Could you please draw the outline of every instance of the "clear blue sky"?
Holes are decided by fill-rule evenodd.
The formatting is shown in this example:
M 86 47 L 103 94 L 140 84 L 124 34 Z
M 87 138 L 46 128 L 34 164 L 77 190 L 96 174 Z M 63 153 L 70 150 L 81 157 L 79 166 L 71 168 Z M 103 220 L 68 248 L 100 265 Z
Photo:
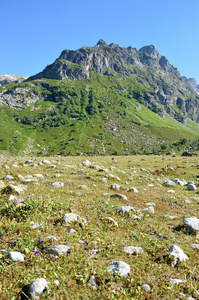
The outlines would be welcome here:
M 199 84 L 199 0 L 72 0 L 2 0 L 0 8 L 1 47 L 0 48 L 0 74 L 33 75 L 43 70 L 46 66 L 54 61 L 60 54 L 62 50 L 67 49 L 75 50 L 83 46 L 94 46 L 101 37 L 107 44 L 114 43 L 118 44 L 123 47 L 131 46 L 138 49 L 146 45 L 154 45 L 161 55 L 166 56 L 170 63 L 176 67 L 183 76 L 195 78 Z

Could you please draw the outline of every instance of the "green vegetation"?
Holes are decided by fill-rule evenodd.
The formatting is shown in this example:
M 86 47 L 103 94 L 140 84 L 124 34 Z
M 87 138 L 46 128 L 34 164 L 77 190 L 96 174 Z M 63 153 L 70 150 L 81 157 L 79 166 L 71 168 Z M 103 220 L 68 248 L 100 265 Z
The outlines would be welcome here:
M 183 225 L 183 218 L 190 216 L 198 216 L 198 206 L 196 198 L 190 197 L 197 197 L 197 191 L 188 191 L 186 186 L 177 185 L 171 189 L 175 190 L 175 198 L 168 193 L 169 188 L 162 185 L 166 177 L 172 180 L 176 178 L 197 182 L 198 171 L 196 158 L 191 156 L 187 162 L 187 157 L 157 156 L 128 156 L 63 157 L 48 157 L 48 161 L 57 168 L 37 164 L 44 159 L 34 157 L 31 163 L 24 163 L 29 157 L 16 159 L 17 167 L 12 166 L 13 158 L 0 158 L 0 178 L 6 186 L 8 182 L 4 178 L 6 174 L 11 174 L 16 185 L 20 184 L 26 187 L 23 193 L 16 197 L 24 200 L 26 206 L 14 208 L 13 201 L 7 201 L 9 193 L 2 189 L 0 197 L 0 250 L 0 290 L 1 300 L 11 299 L 16 300 L 25 299 L 23 293 L 27 293 L 27 287 L 35 278 L 45 278 L 50 286 L 49 295 L 46 291 L 40 295 L 40 300 L 45 299 L 75 300 L 116 299 L 124 300 L 133 299 L 183 299 L 189 296 L 198 299 L 198 250 L 191 248 L 190 244 L 198 243 L 197 236 L 188 232 Z M 178 264 L 174 269 L 163 256 L 172 245 L 177 245 L 188 255 L 188 261 Z M 128 277 L 114 276 L 107 270 L 108 265 L 115 260 L 124 261 L 130 265 L 130 272 Z M 63 225 L 63 216 L 71 211 L 87 221 L 81 223 L 75 222 L 69 228 Z M 58 244 L 70 246 L 70 252 L 57 256 L 47 253 L 46 248 Z M 80 165 L 85 159 L 89 159 L 93 165 L 98 165 L 103 169 L 107 168 L 115 178 L 111 180 L 106 177 L 106 172 Z M 25 261 L 21 263 L 8 260 L 8 251 L 18 251 L 25 255 Z M 126 254 L 121 250 L 126 246 L 142 247 L 144 253 L 135 255 Z M 126 195 L 128 201 L 110 197 L 119 191 L 110 189 L 111 183 L 118 183 L 120 187 L 119 193 Z M 154 202 L 155 214 L 146 215 L 138 212 L 146 208 L 148 202 Z M 122 215 L 115 209 L 128 204 L 137 209 Z M 94 275 L 98 290 L 93 290 L 88 284 L 89 277 Z M 169 282 L 171 278 L 181 279 L 184 283 L 172 286 Z M 19 174 L 23 177 L 32 175 L 35 181 L 24 183 Z M 52 187 L 52 183 L 58 180 L 65 183 L 63 188 Z M 143 284 L 148 284 L 151 288 L 150 292 L 142 289 Z M 43 224 L 38 229 L 31 229 L 35 223 Z M 46 180 L 38 178 L 34 174 L 42 174 Z M 71 234 L 67 231 L 72 228 L 77 231 Z M 110 221 L 110 217 L 117 223 L 118 227 Z M 137 189 L 138 193 L 133 193 L 132 186 Z M 59 280 L 59 286 L 55 285 L 54 280 Z M 48 236 L 54 236 L 57 240 L 49 239 Z M 92 253 L 92 249 L 97 249 L 96 254 Z M 60 174 L 59 180 L 54 176 Z M 105 134 L 100 140 L 106 139 Z M 188 198 L 192 203 L 185 202 Z M 107 181 L 102 181 L 105 176 Z M 182 140 L 182 144 L 188 141 Z

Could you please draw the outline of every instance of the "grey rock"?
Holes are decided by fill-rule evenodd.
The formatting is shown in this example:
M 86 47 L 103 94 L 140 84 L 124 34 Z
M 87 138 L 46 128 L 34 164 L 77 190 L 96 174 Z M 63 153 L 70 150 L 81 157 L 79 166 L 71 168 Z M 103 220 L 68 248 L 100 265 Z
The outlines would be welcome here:
M 25 204 L 23 199 L 19 199 L 19 198 L 15 200 L 14 200 L 13 204 L 14 208 L 23 207 L 25 207 L 27 205 Z
M 55 187 L 60 187 L 58 188 L 63 187 L 64 187 L 64 183 L 62 182 L 56 182 L 52 183 L 52 186 Z
M 199 219 L 198 219 L 195 217 L 187 217 L 189 218 L 185 218 L 183 221 L 183 222 L 187 228 L 188 228 L 190 232 L 195 232 L 199 231 Z
M 164 181 L 163 185 L 168 186 L 175 186 L 176 185 L 175 182 L 174 182 L 170 180 L 165 180 L 167 181 Z
M 171 256 L 173 256 L 173 260 L 171 264 L 172 267 L 175 267 L 176 266 L 178 262 L 183 262 L 189 259 L 188 258 L 188 257 L 179 246 L 175 245 L 173 245 L 169 250 Z
M 143 284 L 142 286 L 142 290 L 149 292 L 151 291 L 151 289 L 150 285 L 146 284 Z
M 111 184 L 110 189 L 114 189 L 119 190 L 120 189 L 120 185 L 116 184 Z
M 116 208 L 116 211 L 119 212 L 120 212 L 124 215 L 126 213 L 127 213 L 132 210 L 135 212 L 136 212 L 136 209 L 134 207 L 130 206 L 126 205 L 128 206 L 123 206 L 119 208 Z
M 66 226 L 70 226 L 72 224 L 70 223 L 77 222 L 81 222 L 81 218 L 77 215 L 74 213 L 66 213 L 63 218 L 64 222 L 64 223 Z
M 173 181 L 174 183 L 182 186 L 186 185 L 188 183 L 184 180 L 180 180 L 177 178 L 176 177 Z
M 197 188 L 194 183 L 188 183 L 187 185 L 187 189 L 190 191 L 195 191 Z
M 28 289 L 28 293 L 31 299 L 32 300 L 39 300 L 40 293 L 41 295 L 46 289 L 49 293 L 49 286 L 47 282 L 44 278 L 38 278 L 31 282 L 31 284 L 30 284 Z
M 142 213 L 146 213 L 145 214 L 147 213 L 150 214 L 154 214 L 155 210 L 154 212 L 154 207 L 152 206 L 150 206 L 142 210 Z
M 32 227 L 32 229 L 36 229 L 40 227 L 41 226 L 43 225 L 40 223 L 35 223 Z
M 89 167 L 91 164 L 92 163 L 88 160 L 86 160 L 82 162 L 81 165 L 86 166 L 84 167 Z
M 4 180 L 13 180 L 14 178 L 14 177 L 10 175 L 6 175 L 4 178 Z
M 131 187 L 127 189 L 127 192 L 131 192 L 138 193 L 138 191 L 135 187 Z
M 190 246 L 194 249 L 199 250 L 199 244 L 191 244 Z
M 114 261 L 108 266 L 107 270 L 113 274 L 114 275 L 118 273 L 121 277 L 125 276 L 129 275 L 130 271 L 130 266 L 126 263 L 122 261 Z
M 141 247 L 131 246 L 127 246 L 123 248 L 122 251 L 126 253 L 134 255 L 132 254 L 142 254 L 143 253 L 143 249 Z
M 88 281 L 88 285 L 94 290 L 97 290 L 97 285 L 95 281 L 95 276 L 91 276 Z
M 175 284 L 180 285 L 178 284 L 185 283 L 180 279 L 170 279 L 170 284 L 175 285 Z
M 117 194 L 113 194 L 109 197 L 115 198 L 119 198 L 119 199 L 127 201 L 127 197 L 126 196 L 122 194 L 116 193 Z
M 14 251 L 10 251 L 8 254 L 8 258 L 13 261 L 16 262 L 24 262 L 24 255 L 20 252 Z
M 70 252 L 70 247 L 65 245 L 57 245 L 47 248 L 47 251 L 48 253 L 56 256 L 61 255 L 68 252 L 69 250 Z

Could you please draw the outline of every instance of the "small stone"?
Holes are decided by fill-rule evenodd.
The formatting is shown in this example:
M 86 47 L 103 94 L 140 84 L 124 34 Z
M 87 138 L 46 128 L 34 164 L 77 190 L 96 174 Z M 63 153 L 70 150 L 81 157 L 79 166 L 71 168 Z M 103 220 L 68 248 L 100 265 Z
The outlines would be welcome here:
M 187 185 L 187 189 L 190 191 L 195 191 L 197 188 L 194 183 L 188 183 Z
M 175 245 L 173 245 L 169 250 L 171 256 L 173 256 L 173 262 L 171 264 L 172 267 L 175 267 L 176 266 L 178 262 L 183 262 L 189 259 L 188 258 L 188 257 L 179 246 Z
M 170 279 L 170 284 L 175 285 L 175 284 L 179 285 L 180 283 L 184 283 L 182 280 L 178 279 Z
M 152 206 L 150 206 L 142 210 L 143 214 L 144 213 L 154 214 L 155 210 L 154 212 L 154 207 Z
M 118 227 L 118 225 L 116 221 L 112 218 L 110 217 L 108 217 L 104 219 L 106 221 L 110 224 L 115 226 Z
M 119 199 L 127 201 L 127 197 L 125 195 L 117 193 L 118 194 L 114 194 L 109 197 L 115 198 L 119 198 Z
M 58 256 L 59 255 L 61 255 L 68 252 L 69 250 L 70 252 L 70 247 L 65 245 L 57 245 L 47 248 L 47 252 L 50 254 Z
M 168 186 L 175 186 L 176 185 L 175 182 L 174 182 L 170 180 L 166 180 L 163 184 L 163 185 Z
M 95 276 L 91 276 L 88 281 L 88 285 L 94 290 L 97 290 L 97 285 L 95 281 Z
M 35 223 L 32 227 L 32 229 L 36 229 L 40 227 L 41 226 L 43 225 L 39 223 Z
M 71 223 L 75 222 L 79 222 L 80 218 L 79 216 L 74 213 L 66 213 L 63 218 L 64 222 L 66 226 L 70 226 Z
M 45 291 L 46 289 L 49 293 L 49 287 L 47 281 L 43 278 L 39 278 L 32 281 L 32 282 L 29 286 L 28 291 L 29 297 L 30 295 L 31 300 L 39 300 L 39 295 Z
M 120 212 L 124 215 L 126 213 L 127 213 L 132 210 L 135 212 L 136 212 L 136 209 L 134 207 L 130 206 L 126 205 L 128 206 L 123 206 L 119 208 L 116 208 L 116 211 L 119 212 Z
M 45 159 L 43 159 L 42 162 L 42 164 L 50 164 L 50 161 L 49 161 Z
M 144 204 L 147 206 L 156 206 L 156 204 L 152 202 L 149 202 Z
M 6 175 L 4 178 L 4 180 L 13 180 L 14 178 L 14 177 L 10 175 Z
M 86 167 L 89 167 L 91 164 L 92 163 L 88 160 L 86 160 L 81 163 L 81 164 Z
M 173 190 L 168 190 L 167 193 L 175 193 L 175 191 Z
M 22 253 L 15 251 L 10 251 L 8 254 L 9 259 L 15 262 L 24 262 L 24 255 Z
M 122 261 L 113 261 L 108 267 L 107 269 L 110 273 L 111 271 L 113 275 L 114 275 L 118 273 L 119 275 L 123 277 L 123 276 L 127 276 L 130 272 L 130 266 L 126 263 Z
M 116 184 L 112 184 L 110 187 L 110 189 L 114 189 L 119 190 L 120 189 L 120 185 Z
M 122 251 L 126 253 L 134 255 L 132 254 L 139 254 L 143 253 L 143 249 L 141 247 L 131 246 L 127 246 L 123 248 Z
M 58 188 L 63 187 L 64 187 L 64 183 L 62 182 L 56 182 L 52 183 L 52 186 L 55 187 L 60 187 Z
M 135 187 L 131 187 L 127 189 L 127 193 L 128 192 L 138 193 L 138 191 Z
M 190 246 L 195 249 L 198 250 L 199 250 L 199 244 L 191 244 Z
M 27 205 L 25 204 L 23 199 L 16 199 L 13 203 L 14 208 L 23 207 L 25 207 Z
M 53 283 L 54 285 L 59 286 L 60 283 L 59 280 L 55 280 Z
M 195 232 L 199 231 L 199 219 L 198 219 L 195 217 L 187 217 L 189 218 L 185 218 L 183 221 L 183 222 L 190 232 Z
M 151 289 L 150 285 L 146 284 L 143 284 L 142 286 L 142 290 L 149 292 L 151 291 Z
M 73 234 L 76 233 L 76 230 L 72 228 L 71 228 L 68 230 L 69 234 Z

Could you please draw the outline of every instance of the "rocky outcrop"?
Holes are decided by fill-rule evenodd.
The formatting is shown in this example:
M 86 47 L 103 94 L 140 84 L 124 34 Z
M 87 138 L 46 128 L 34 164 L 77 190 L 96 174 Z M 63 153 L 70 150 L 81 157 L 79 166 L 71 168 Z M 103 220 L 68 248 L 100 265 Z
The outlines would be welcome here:
M 28 78 L 27 76 L 10 75 L 1 75 L 0 73 L 0 86 L 4 85 L 11 82 L 21 83 L 22 82 Z

